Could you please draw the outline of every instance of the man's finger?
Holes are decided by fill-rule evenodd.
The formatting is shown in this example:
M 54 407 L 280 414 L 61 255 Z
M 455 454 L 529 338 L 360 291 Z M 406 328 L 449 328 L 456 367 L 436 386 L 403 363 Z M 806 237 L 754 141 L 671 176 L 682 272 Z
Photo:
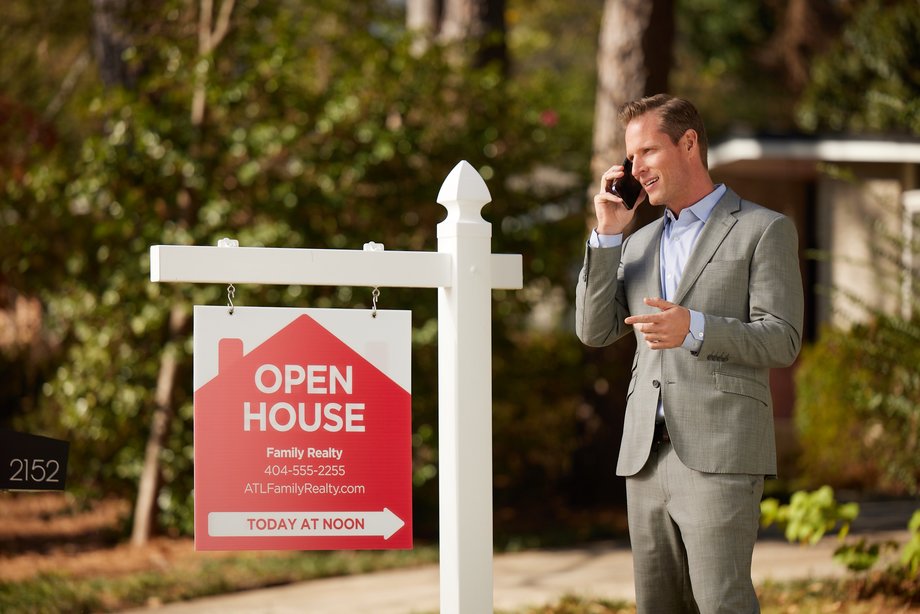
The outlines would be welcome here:
M 661 317 L 659 313 L 655 313 L 651 314 L 642 314 L 630 316 L 623 321 L 628 325 L 651 323 L 656 323 L 660 321 Z
M 657 297 L 652 298 L 645 298 L 644 301 L 646 305 L 657 308 L 663 311 L 676 306 L 675 304 L 668 301 L 664 299 Z

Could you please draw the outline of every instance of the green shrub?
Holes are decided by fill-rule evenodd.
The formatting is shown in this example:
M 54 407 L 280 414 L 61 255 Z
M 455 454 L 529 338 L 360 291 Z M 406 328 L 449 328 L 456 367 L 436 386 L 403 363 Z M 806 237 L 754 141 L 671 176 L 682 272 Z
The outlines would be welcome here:
M 920 324 L 917 318 L 906 320 L 877 313 L 868 323 L 858 324 L 847 331 L 826 327 L 817 343 L 803 350 L 796 378 L 798 395 L 795 416 L 802 449 L 800 461 L 804 479 L 811 485 L 825 483 L 838 487 L 848 487 L 879 492 L 917 495 L 920 491 Z

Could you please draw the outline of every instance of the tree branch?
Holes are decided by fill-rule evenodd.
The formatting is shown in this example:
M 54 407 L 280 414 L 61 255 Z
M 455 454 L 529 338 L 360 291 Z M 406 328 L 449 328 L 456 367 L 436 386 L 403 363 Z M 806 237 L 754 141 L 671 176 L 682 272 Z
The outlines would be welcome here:
M 224 0 L 221 6 L 217 21 L 211 36 L 211 50 L 217 47 L 222 41 L 226 35 L 229 29 L 230 19 L 234 6 L 236 0 Z

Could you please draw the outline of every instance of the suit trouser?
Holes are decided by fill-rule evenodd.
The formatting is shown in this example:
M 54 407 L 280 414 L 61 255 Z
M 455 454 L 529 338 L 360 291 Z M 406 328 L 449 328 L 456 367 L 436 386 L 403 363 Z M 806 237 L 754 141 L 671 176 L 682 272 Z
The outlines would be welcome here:
M 711 474 L 699 472 L 685 467 L 668 442 L 656 444 L 644 469 L 626 480 L 629 529 L 634 561 L 637 614 L 719 613 L 746 614 L 761 611 L 751 579 L 751 560 L 758 529 L 764 477 L 744 474 Z

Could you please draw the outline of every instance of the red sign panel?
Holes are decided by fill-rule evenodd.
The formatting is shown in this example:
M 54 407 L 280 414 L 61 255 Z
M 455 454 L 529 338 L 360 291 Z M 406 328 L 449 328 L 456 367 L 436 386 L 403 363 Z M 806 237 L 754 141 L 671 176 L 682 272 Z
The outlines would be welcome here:
M 363 310 L 236 308 L 232 315 L 222 307 L 195 307 L 195 543 L 198 550 L 367 549 L 411 548 L 411 398 L 408 373 L 411 326 L 409 312 L 378 311 L 375 318 Z

